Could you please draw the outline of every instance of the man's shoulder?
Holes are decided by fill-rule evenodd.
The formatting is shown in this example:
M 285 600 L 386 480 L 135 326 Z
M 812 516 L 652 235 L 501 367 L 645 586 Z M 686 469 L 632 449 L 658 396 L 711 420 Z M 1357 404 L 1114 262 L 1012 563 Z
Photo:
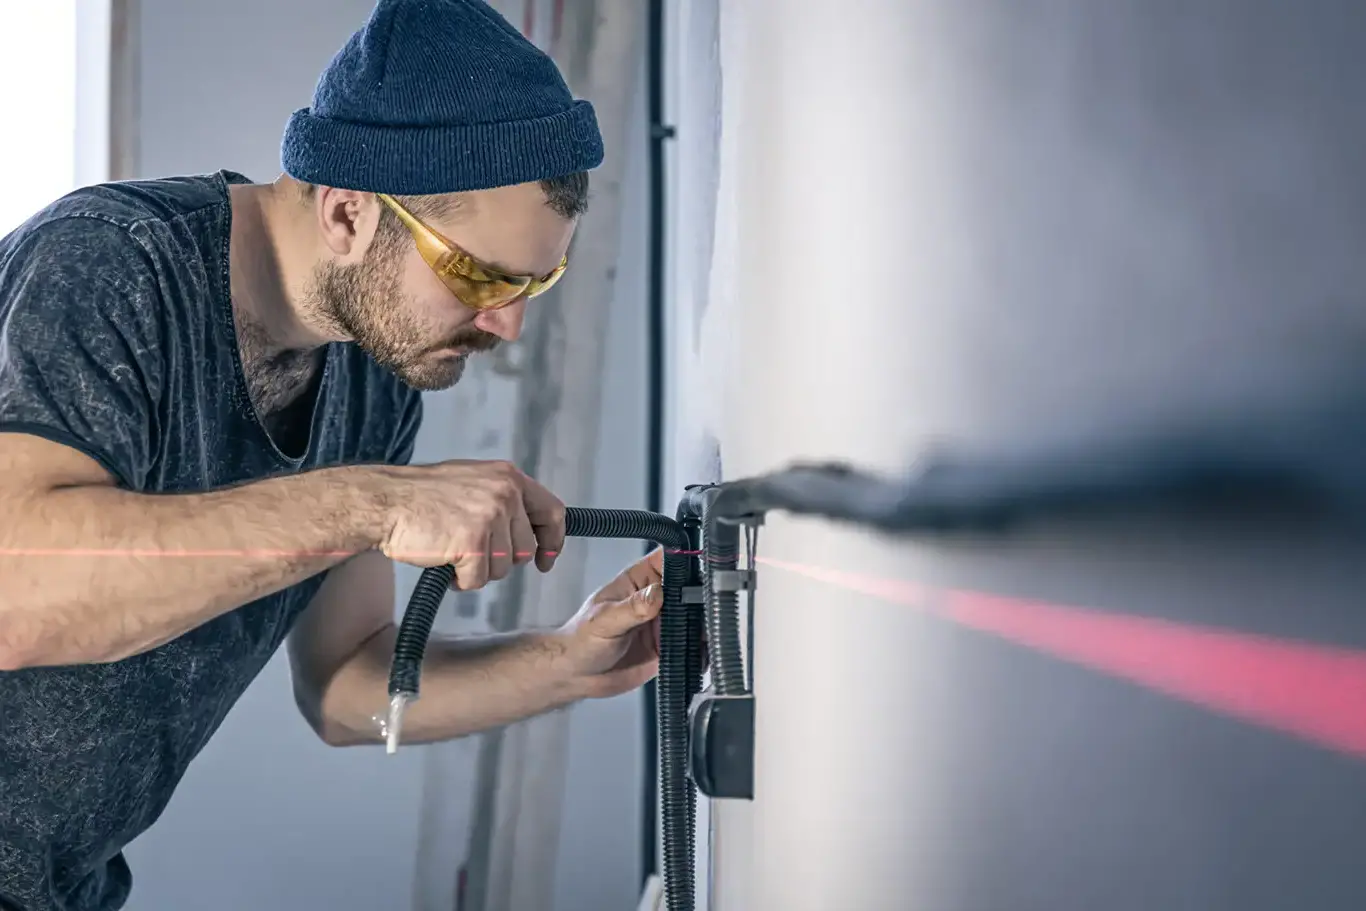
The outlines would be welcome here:
M 80 188 L 48 204 L 0 241 L 0 262 L 16 255 L 61 256 L 69 261 L 102 249 L 125 250 L 141 248 L 150 253 L 154 247 L 171 242 L 176 232 L 163 230 L 199 215 L 227 223 L 229 205 L 228 185 L 247 181 L 245 177 L 224 170 L 213 174 L 103 183 Z
M 81 188 L 51 203 L 0 241 L 0 323 L 14 317 L 15 308 L 56 318 L 58 310 L 75 320 L 96 310 L 104 320 L 119 323 L 172 319 L 161 303 L 168 287 L 181 308 L 213 291 L 223 273 L 214 265 L 225 258 L 231 227 L 230 184 L 246 182 L 246 178 L 228 171 L 209 175 L 107 183 Z
M 249 181 L 235 172 L 221 171 L 209 174 L 108 182 L 79 188 L 54 201 L 34 216 L 30 221 L 40 223 L 48 220 L 75 217 L 95 218 L 130 229 L 144 222 L 170 222 L 209 208 L 229 204 L 228 186 Z

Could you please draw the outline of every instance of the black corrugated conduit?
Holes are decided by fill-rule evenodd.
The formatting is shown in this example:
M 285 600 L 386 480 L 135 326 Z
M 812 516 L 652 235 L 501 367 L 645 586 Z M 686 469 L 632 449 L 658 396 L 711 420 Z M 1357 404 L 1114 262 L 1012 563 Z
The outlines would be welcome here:
M 649 207 L 648 220 L 648 291 L 646 305 L 647 447 L 645 504 L 650 511 L 662 514 L 664 493 L 665 408 L 666 278 L 666 225 L 667 203 L 666 143 L 674 136 L 674 128 L 664 123 L 665 91 L 665 0 L 647 0 L 647 102 Z M 643 688 L 644 710 L 645 769 L 641 827 L 641 885 L 659 871 L 657 844 L 658 835 L 656 745 L 658 737 L 657 682 L 652 681 Z
M 693 911 L 695 896 L 695 842 L 696 792 L 688 777 L 688 708 L 699 688 L 703 666 L 700 617 L 684 603 L 684 590 L 696 576 L 697 557 L 681 523 L 655 512 L 630 510 L 570 508 L 566 510 L 566 536 L 650 541 L 664 549 L 657 708 L 659 785 L 662 801 L 664 829 L 664 876 L 668 911 Z M 454 574 L 452 566 L 424 569 L 400 625 L 389 681 L 389 696 L 400 705 L 419 697 L 423 657 L 437 613 Z M 391 717 L 391 746 L 397 743 L 397 722 Z
M 741 531 L 737 524 L 720 521 L 713 506 L 723 488 L 719 486 L 693 489 L 688 508 L 689 512 L 701 519 L 702 561 L 701 574 L 712 685 L 718 695 L 743 695 L 746 691 L 745 666 L 740 638 L 739 593 L 737 586 L 720 583 L 729 573 L 732 579 L 739 567 Z

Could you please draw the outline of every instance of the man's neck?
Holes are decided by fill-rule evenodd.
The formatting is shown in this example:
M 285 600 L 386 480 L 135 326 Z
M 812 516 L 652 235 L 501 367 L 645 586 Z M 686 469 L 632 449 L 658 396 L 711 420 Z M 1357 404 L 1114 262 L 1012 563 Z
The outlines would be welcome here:
M 254 326 L 257 343 L 272 353 L 316 349 L 330 340 L 308 317 L 305 306 L 307 283 L 314 259 L 303 238 L 302 215 L 288 195 L 288 186 L 276 185 L 238 185 L 230 188 L 233 214 L 230 259 L 232 304 L 240 322 Z
M 304 305 L 306 284 L 312 258 L 300 238 L 303 233 L 298 211 L 292 210 L 287 188 L 277 185 L 239 185 L 231 188 L 233 213 L 230 252 L 231 292 L 240 353 L 253 403 L 264 419 L 282 413 L 307 391 L 320 363 L 323 344 L 330 340 L 309 322 Z

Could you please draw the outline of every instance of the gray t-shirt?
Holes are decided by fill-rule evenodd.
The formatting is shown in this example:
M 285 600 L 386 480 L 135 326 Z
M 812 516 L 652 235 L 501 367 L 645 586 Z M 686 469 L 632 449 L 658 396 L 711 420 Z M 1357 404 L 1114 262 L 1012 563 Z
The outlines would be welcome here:
M 327 351 L 306 451 L 297 459 L 279 451 L 262 427 L 250 402 L 239 356 L 229 290 L 230 184 L 247 182 L 241 175 L 222 172 L 206 176 L 111 184 L 80 190 L 56 202 L 0 241 L 0 431 L 33 434 L 80 450 L 102 464 L 124 488 L 148 493 L 201 491 L 273 476 L 350 463 L 407 463 L 421 419 L 421 397 L 351 344 L 332 344 Z M 277 648 L 322 582 L 321 574 L 281 593 L 241 607 L 157 649 L 114 663 L 0 672 L 0 906 L 31 911 L 111 911 L 125 904 L 132 879 L 121 849 L 158 819 L 187 767 Z

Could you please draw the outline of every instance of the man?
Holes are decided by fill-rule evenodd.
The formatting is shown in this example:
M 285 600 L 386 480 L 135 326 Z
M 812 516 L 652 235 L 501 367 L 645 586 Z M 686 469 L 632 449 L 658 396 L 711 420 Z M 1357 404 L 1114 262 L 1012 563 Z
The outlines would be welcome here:
M 531 560 L 547 572 L 564 540 L 563 505 L 551 493 L 504 462 L 408 465 L 421 418 L 421 392 L 454 385 L 468 356 L 518 337 L 528 299 L 558 279 L 602 144 L 591 106 L 573 99 L 552 62 L 480 0 L 380 0 L 370 19 L 335 58 L 318 83 L 313 106 L 292 117 L 283 141 L 284 177 L 262 186 L 231 173 L 86 188 L 55 203 L 0 242 L 0 633 L 0 907 L 25 911 L 111 911 L 126 904 L 132 878 L 120 850 L 158 818 L 189 763 L 286 636 L 297 703 L 329 745 L 378 743 L 395 634 L 392 559 L 422 566 L 455 563 L 457 587 L 474 590 Z M 561 629 L 430 645 L 422 693 L 404 722 L 407 743 L 457 737 L 586 699 L 635 689 L 654 674 L 659 556 L 628 567 Z

